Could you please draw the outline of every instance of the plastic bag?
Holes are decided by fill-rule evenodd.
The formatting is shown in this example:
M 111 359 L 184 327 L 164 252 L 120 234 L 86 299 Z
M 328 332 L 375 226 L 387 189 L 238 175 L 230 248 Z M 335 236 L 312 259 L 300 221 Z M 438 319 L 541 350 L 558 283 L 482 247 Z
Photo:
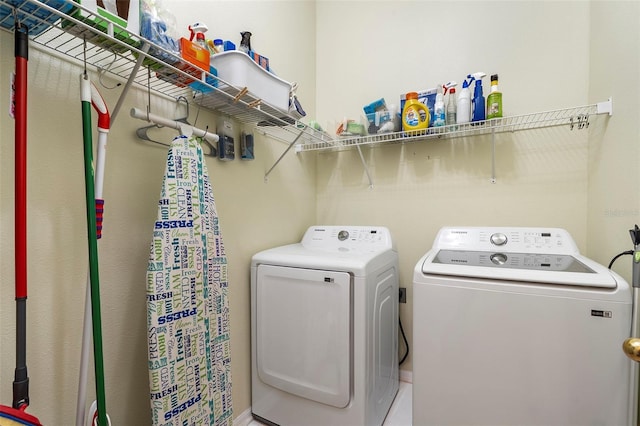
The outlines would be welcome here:
M 175 17 L 164 5 L 162 0 L 141 0 L 141 26 L 140 35 L 144 38 L 161 47 L 163 50 L 151 47 L 148 53 L 167 63 L 173 64 L 179 61 L 180 55 L 180 46 L 176 36 L 177 32 L 177 26 Z

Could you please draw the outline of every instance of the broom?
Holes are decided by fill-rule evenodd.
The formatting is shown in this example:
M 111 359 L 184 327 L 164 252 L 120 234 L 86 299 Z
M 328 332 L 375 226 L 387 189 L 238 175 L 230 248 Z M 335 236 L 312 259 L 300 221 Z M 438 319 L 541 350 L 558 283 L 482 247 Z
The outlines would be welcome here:
M 15 250 L 15 289 L 16 311 L 16 363 L 13 387 L 13 400 L 12 407 L 0 406 L 0 426 L 16 425 L 42 426 L 40 422 L 35 416 L 29 414 L 25 411 L 29 404 L 29 381 L 26 362 L 26 310 L 27 288 L 27 175 L 26 167 L 27 163 L 27 127 L 26 123 L 27 109 L 27 73 L 28 51 L 28 28 L 16 21 L 14 34 L 15 40 L 15 59 L 16 63 L 15 78 Z

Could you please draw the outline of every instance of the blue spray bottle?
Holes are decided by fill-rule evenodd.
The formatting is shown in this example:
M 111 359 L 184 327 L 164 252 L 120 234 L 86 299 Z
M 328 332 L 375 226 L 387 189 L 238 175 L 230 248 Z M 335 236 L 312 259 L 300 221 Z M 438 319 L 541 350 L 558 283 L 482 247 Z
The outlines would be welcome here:
M 474 95 L 472 101 L 472 115 L 471 122 L 484 121 L 486 118 L 485 102 L 485 98 L 483 95 L 482 82 L 482 78 L 486 76 L 486 74 L 482 72 L 478 72 L 473 74 L 468 75 L 468 78 L 471 78 L 471 81 L 475 80 L 476 83 L 474 91 Z

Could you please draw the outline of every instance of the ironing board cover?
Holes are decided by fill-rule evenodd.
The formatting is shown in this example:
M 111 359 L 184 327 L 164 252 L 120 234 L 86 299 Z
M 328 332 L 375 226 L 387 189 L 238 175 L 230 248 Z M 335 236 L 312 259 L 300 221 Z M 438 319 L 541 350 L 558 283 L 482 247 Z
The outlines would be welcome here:
M 175 138 L 169 151 L 150 251 L 147 276 L 148 356 L 152 421 L 154 425 L 232 425 L 232 411 L 227 262 L 213 195 L 202 150 L 197 140 L 183 135 Z

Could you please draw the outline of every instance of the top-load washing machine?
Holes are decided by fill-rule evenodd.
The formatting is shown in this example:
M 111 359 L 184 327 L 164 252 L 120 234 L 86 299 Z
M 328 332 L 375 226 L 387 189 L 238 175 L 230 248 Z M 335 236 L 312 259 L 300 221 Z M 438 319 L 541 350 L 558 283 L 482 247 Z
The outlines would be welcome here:
M 622 352 L 622 343 L 630 335 L 632 323 L 632 296 L 629 286 L 620 276 L 580 254 L 572 238 L 565 230 L 540 228 L 465 228 L 441 228 L 431 249 L 418 262 L 414 270 L 413 373 L 413 420 L 415 425 L 580 425 L 635 425 L 637 401 L 637 366 Z
M 301 242 L 263 251 L 253 256 L 251 270 L 252 414 L 263 423 L 283 425 L 382 425 L 398 389 L 398 255 L 394 248 L 389 230 L 383 227 L 345 226 L 313 226 L 307 230 Z

